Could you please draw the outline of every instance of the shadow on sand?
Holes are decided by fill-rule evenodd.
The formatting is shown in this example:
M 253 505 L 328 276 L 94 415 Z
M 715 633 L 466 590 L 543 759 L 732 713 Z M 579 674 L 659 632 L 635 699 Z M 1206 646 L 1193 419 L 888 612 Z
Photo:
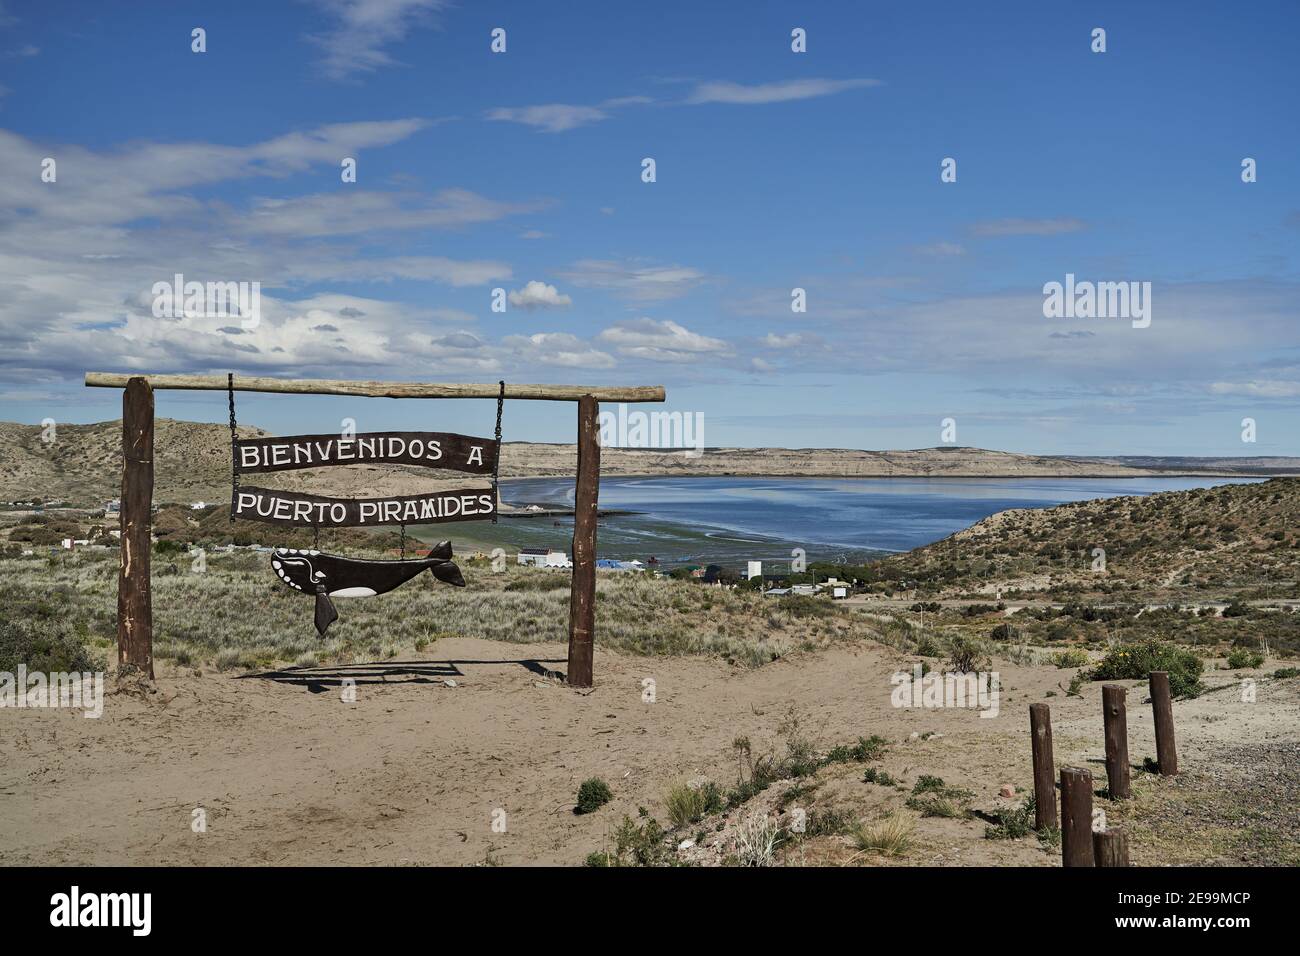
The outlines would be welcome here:
M 518 660 L 437 660 L 364 662 L 329 666 L 295 667 L 239 675 L 238 679 L 262 679 L 290 685 L 304 686 L 313 693 L 323 693 L 327 688 L 341 686 L 346 679 L 358 685 L 391 683 L 443 684 L 447 679 L 464 676 L 461 665 L 512 665 L 519 666 L 543 678 L 564 681 L 564 672 L 550 669 L 544 665 L 568 663 L 563 659 L 522 659 Z

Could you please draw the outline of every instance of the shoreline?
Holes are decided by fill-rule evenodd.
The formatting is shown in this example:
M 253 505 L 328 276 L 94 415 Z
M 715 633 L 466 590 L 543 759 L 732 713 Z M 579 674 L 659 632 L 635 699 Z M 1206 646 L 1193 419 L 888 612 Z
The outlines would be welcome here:
M 1002 480 L 1072 480 L 1132 480 L 1158 478 L 1213 478 L 1266 480 L 1276 478 L 1300 478 L 1300 474 L 1267 472 L 1257 473 L 1206 471 L 1180 471 L 1143 472 L 1136 474 L 1010 474 L 946 473 L 941 475 L 891 474 L 864 475 L 800 474 L 781 472 L 764 472 L 672 473 L 668 472 L 626 473 L 602 473 L 601 479 L 694 478 L 782 478 L 852 480 L 894 480 L 905 479 L 928 480 L 968 480 L 979 479 Z M 503 476 L 499 478 L 500 483 L 520 481 L 577 479 L 575 474 L 553 474 L 549 475 L 535 475 Z

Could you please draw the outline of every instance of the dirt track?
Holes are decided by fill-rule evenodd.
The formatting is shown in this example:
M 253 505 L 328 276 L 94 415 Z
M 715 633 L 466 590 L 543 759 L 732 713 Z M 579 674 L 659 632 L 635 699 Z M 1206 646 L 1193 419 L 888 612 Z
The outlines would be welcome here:
M 797 654 L 754 671 L 700 658 L 650 659 L 597 652 L 595 690 L 584 696 L 546 677 L 547 670 L 564 668 L 564 647 L 445 639 L 428 648 L 428 660 L 326 669 L 284 680 L 206 672 L 203 677 L 159 675 L 159 693 L 146 699 L 124 694 L 110 696 L 98 721 L 65 711 L 0 710 L 0 864 L 475 864 L 491 858 L 503 864 L 575 864 L 601 845 L 621 817 L 644 805 L 663 820 L 662 796 L 672 782 L 701 774 L 729 786 L 737 775 L 730 741 L 747 734 L 757 747 L 777 744 L 776 726 L 794 704 L 808 736 L 822 748 L 878 733 L 892 742 L 887 766 L 906 780 L 927 772 L 976 792 L 976 806 L 995 804 L 999 784 L 1031 785 L 1026 707 L 1068 681 L 1069 671 L 998 664 L 1003 683 L 1000 717 L 984 720 L 971 711 L 894 709 L 889 676 L 906 660 L 889 648 L 859 644 Z M 1261 691 L 1259 704 L 1243 705 L 1227 690 L 1175 707 L 1185 763 L 1194 770 L 1230 742 L 1293 743 L 1300 737 L 1300 708 L 1293 680 L 1289 691 Z M 1057 859 L 1032 840 L 985 841 L 980 821 L 925 819 L 910 863 L 1052 865 Z M 1089 766 L 1104 785 L 1101 757 L 1100 685 L 1085 685 L 1084 698 L 1052 697 L 1058 762 Z M 571 813 L 578 784 L 589 776 L 602 776 L 614 790 L 614 803 L 587 817 Z M 1129 692 L 1132 761 L 1153 753 L 1150 717 L 1139 689 Z M 336 680 L 345 674 L 358 680 L 356 704 L 344 703 Z M 198 806 L 207 812 L 207 833 L 191 832 L 191 813 Z M 655 679 L 656 703 L 642 702 L 642 679 Z M 492 832 L 493 811 L 506 810 L 506 833 Z

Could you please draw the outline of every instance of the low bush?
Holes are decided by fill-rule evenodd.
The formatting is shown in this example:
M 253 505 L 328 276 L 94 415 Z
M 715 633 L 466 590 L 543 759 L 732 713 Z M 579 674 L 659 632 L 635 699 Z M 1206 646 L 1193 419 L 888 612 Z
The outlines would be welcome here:
M 574 810 L 575 814 L 584 814 L 594 812 L 607 803 L 612 799 L 612 793 L 608 785 L 599 778 L 594 777 L 586 780 L 580 785 L 577 796 L 577 804 Z
M 86 646 L 89 635 L 84 619 L 74 619 L 66 602 L 59 597 L 29 599 L 0 594 L 0 671 L 15 673 L 21 663 L 31 672 L 91 672 L 103 669 L 103 663 L 96 660 Z
M 722 810 L 726 804 L 725 798 L 718 786 L 710 780 L 694 787 L 686 782 L 672 786 L 665 798 L 665 802 L 669 819 L 674 827 L 680 827 L 695 823 L 708 815 Z
M 1256 651 L 1246 648 L 1234 648 L 1227 656 L 1227 665 L 1229 669 L 1258 668 L 1264 663 L 1264 655 Z
M 1121 645 L 1114 648 L 1094 667 L 1089 676 L 1094 681 L 1103 680 L 1146 679 L 1152 671 L 1168 671 L 1171 695 L 1181 699 L 1196 697 L 1204 690 L 1200 678 L 1204 668 L 1204 661 L 1192 651 L 1154 639 Z

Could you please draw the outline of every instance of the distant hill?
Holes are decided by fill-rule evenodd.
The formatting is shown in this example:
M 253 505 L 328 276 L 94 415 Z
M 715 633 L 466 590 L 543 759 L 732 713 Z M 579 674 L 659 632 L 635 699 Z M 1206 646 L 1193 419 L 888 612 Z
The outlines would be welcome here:
M 948 592 L 977 591 L 990 594 L 1014 589 L 1060 594 L 1100 594 L 1123 600 L 1128 592 L 1140 593 L 1144 600 L 1162 597 L 1176 600 L 1180 591 L 1204 598 L 1209 591 L 1229 597 L 1296 596 L 1300 570 L 1300 478 L 1276 478 L 1264 482 L 1077 502 L 1044 509 L 1015 509 L 997 513 L 941 541 L 886 560 L 889 575 Z M 1097 548 L 1104 549 L 1105 570 L 1095 570 Z
M 963 447 L 886 451 L 848 449 L 708 448 L 701 457 L 687 458 L 681 451 L 602 449 L 602 475 L 896 477 L 1136 477 L 1176 471 L 1187 474 L 1253 474 L 1266 467 L 1273 474 L 1300 473 L 1299 459 L 1247 459 L 1248 465 L 1237 467 L 1237 459 L 1086 459 L 1025 455 Z M 100 504 L 119 495 L 121 422 L 112 421 L 89 425 L 58 425 L 55 442 L 44 443 L 40 426 L 0 423 L 0 501 L 61 498 L 80 505 Z M 230 488 L 229 426 L 159 418 L 155 426 L 155 502 L 228 501 Z M 257 484 L 345 496 L 412 493 L 464 481 L 464 476 L 395 467 L 350 466 L 259 476 Z M 575 474 L 576 452 L 572 444 L 508 442 L 503 446 L 502 477 L 565 476 Z M 258 428 L 240 427 L 241 437 L 270 434 Z
M 1300 458 L 1279 456 L 1226 457 L 1134 456 L 1111 456 L 1103 457 L 1072 458 L 1073 461 L 1120 465 L 1158 472 L 1184 473 L 1188 470 L 1223 469 L 1239 474 L 1249 474 L 1269 476 L 1300 475 Z

